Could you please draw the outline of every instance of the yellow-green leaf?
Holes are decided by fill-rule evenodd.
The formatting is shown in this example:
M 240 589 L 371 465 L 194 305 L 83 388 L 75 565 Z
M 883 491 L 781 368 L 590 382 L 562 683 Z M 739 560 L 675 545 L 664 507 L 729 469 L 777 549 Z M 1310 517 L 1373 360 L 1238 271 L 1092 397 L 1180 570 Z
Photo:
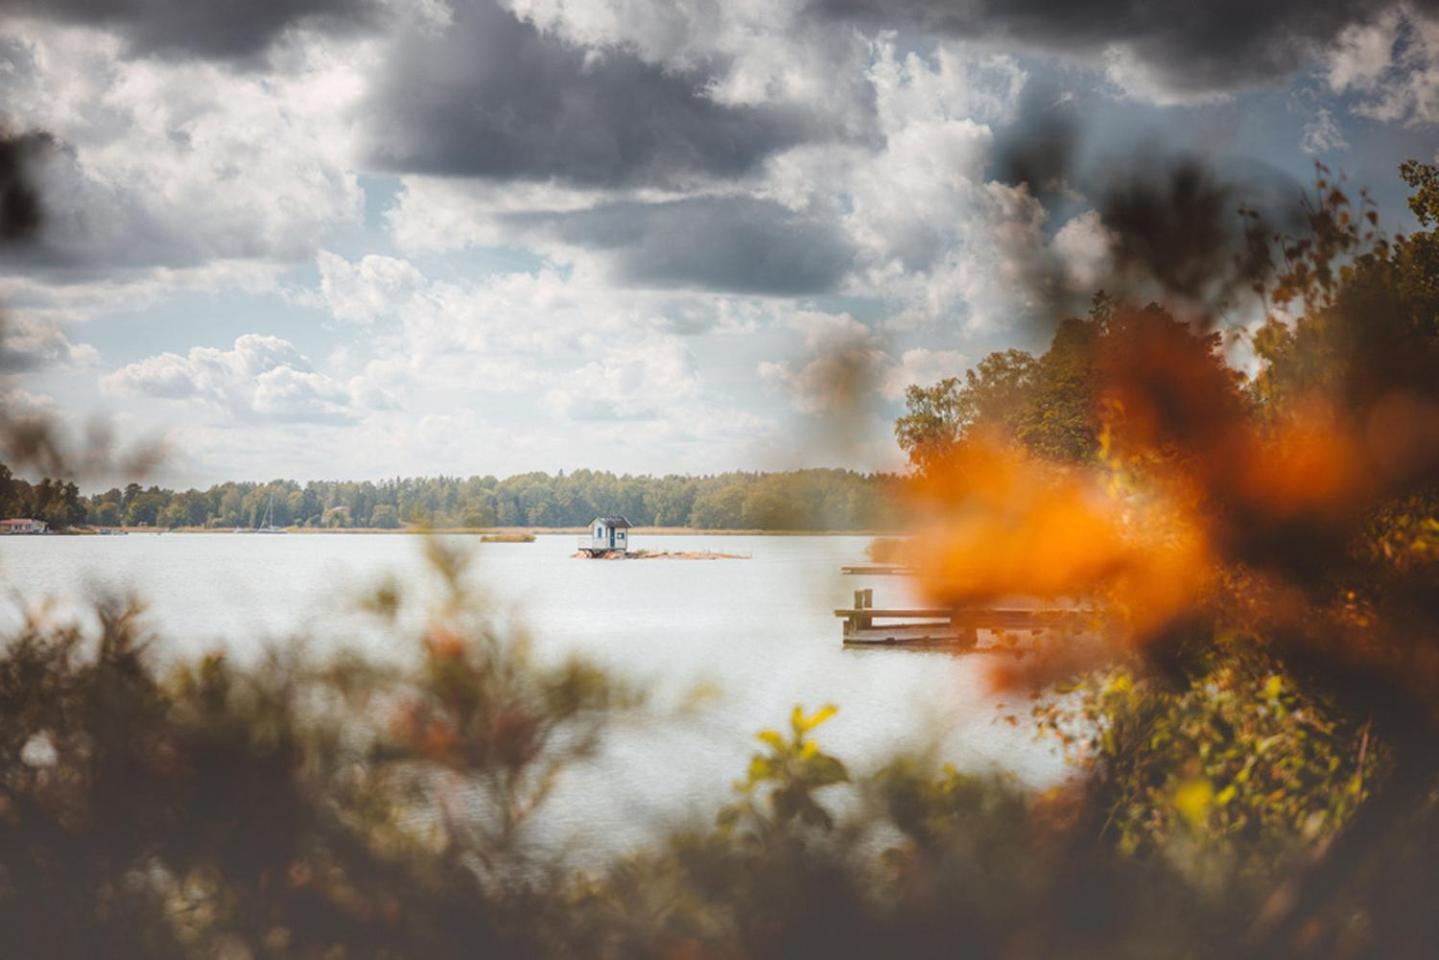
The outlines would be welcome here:
M 1192 827 L 1201 827 L 1206 822 L 1209 810 L 1214 800 L 1214 789 L 1207 779 L 1197 778 L 1183 784 L 1175 791 L 1173 801 L 1175 808 Z

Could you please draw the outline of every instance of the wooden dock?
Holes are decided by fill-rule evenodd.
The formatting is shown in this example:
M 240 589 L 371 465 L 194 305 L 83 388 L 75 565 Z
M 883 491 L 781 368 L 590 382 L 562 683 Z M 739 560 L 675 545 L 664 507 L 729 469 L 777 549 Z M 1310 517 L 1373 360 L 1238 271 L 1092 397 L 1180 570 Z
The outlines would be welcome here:
M 903 565 L 886 563 L 861 563 L 841 566 L 841 574 L 847 575 L 909 576 L 913 573 L 912 569 Z
M 1053 628 L 1078 625 L 1091 614 L 1088 610 L 1026 607 L 880 608 L 873 607 L 873 590 L 855 590 L 854 607 L 834 610 L 835 615 L 843 619 L 843 643 L 855 645 L 943 645 L 973 648 L 978 645 L 979 631 L 1027 632 L 1033 635 Z M 895 622 L 877 623 L 881 619 Z

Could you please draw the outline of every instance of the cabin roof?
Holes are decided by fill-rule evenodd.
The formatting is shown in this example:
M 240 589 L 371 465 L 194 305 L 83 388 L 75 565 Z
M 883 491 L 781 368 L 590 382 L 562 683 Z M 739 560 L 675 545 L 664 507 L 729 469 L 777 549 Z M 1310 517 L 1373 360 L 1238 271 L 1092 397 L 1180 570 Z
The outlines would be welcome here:
M 43 522 L 38 520 L 30 518 L 9 518 L 0 520 L 0 525 L 28 525 Z
M 593 523 L 602 524 L 610 528 L 630 528 L 632 525 L 627 519 L 621 516 L 602 516 L 596 518 Z

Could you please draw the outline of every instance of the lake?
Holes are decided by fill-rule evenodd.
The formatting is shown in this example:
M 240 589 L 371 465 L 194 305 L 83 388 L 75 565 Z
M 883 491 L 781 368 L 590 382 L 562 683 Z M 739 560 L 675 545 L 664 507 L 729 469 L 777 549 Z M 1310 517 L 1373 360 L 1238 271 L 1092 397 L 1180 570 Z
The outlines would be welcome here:
M 900 749 L 930 747 L 962 769 L 1001 768 L 1036 786 L 1062 776 L 1063 762 L 1051 743 L 1036 741 L 1030 727 L 1007 725 L 983 679 L 991 657 L 911 650 L 843 648 L 833 608 L 851 605 L 853 589 L 874 587 L 877 607 L 911 600 L 900 578 L 840 576 L 839 565 L 864 560 L 867 536 L 635 536 L 635 547 L 656 551 L 710 550 L 744 555 L 746 559 L 599 561 L 574 559 L 574 535 L 546 535 L 529 544 L 482 544 L 477 536 L 453 538 L 475 554 L 471 574 L 496 607 L 529 629 L 542 653 L 585 652 L 649 690 L 656 717 L 628 721 L 613 733 L 595 764 L 569 773 L 554 799 L 544 828 L 581 844 L 614 845 L 640 840 L 654 827 L 694 815 L 708 819 L 744 770 L 759 728 L 784 725 L 792 706 L 839 705 L 839 715 L 818 732 L 820 743 L 860 771 Z M 238 536 L 226 533 L 72 537 L 0 537 L 0 578 L 12 596 L 3 618 L 14 624 L 20 605 L 54 597 L 58 615 L 79 610 L 96 591 L 135 594 L 150 603 L 149 622 L 162 637 L 162 655 L 191 656 L 220 646 L 240 658 L 303 633 L 326 645 L 348 644 L 380 656 L 407 656 L 414 648 L 354 612 L 356 597 L 386 574 L 420 584 L 427 580 L 420 538 L 399 535 Z M 672 715 L 701 684 L 714 693 L 681 721 Z M 1023 716 L 1024 703 L 1008 704 Z

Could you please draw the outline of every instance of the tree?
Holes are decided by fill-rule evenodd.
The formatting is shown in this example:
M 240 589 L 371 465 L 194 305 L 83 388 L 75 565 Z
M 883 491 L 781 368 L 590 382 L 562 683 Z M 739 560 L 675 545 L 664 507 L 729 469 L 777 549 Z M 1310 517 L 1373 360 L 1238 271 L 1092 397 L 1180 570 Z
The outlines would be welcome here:
M 702 529 L 716 529 L 739 528 L 743 525 L 746 490 L 742 483 L 732 482 L 722 487 L 706 492 L 696 498 L 690 519 L 690 526 Z
M 0 463 L 0 515 L 7 517 L 17 517 L 23 510 L 21 481 L 14 477 L 8 466 Z
M 947 378 L 930 387 L 911 385 L 906 391 L 906 413 L 897 420 L 895 430 L 897 441 L 914 466 L 922 468 L 980 426 L 1011 432 L 1029 404 L 1038 366 L 1034 358 L 1025 351 L 1011 350 L 989 354 L 973 369 L 967 371 L 962 384 L 959 378 Z
M 1059 461 L 1084 462 L 1092 459 L 1096 451 L 1099 426 L 1094 403 L 1094 365 L 1098 342 L 1105 329 L 1104 321 L 1095 316 L 1105 305 L 1101 294 L 1089 319 L 1068 318 L 1060 324 L 1047 351 L 1038 359 L 1014 422 L 1014 436 L 1028 449 L 1041 456 Z
M 400 525 L 400 518 L 394 507 L 388 504 L 378 504 L 373 509 L 370 516 L 369 525 L 380 529 L 397 529 Z

